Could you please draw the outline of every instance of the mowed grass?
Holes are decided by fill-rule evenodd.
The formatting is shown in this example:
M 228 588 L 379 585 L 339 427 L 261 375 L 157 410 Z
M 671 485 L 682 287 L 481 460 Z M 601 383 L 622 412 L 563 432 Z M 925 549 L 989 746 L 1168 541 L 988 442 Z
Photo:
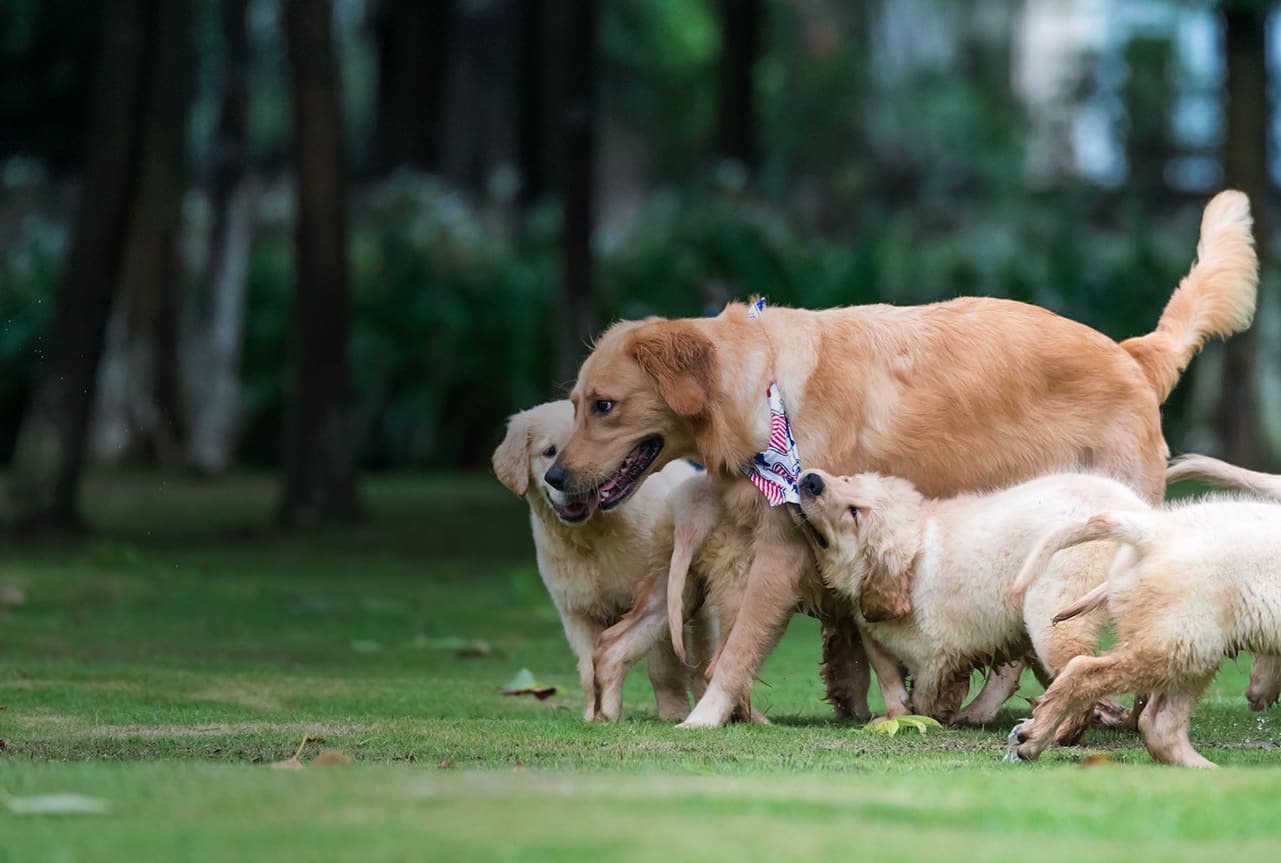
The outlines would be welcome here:
M 319 537 L 280 537 L 266 529 L 275 491 L 270 479 L 245 476 L 213 484 L 114 474 L 91 481 L 87 507 L 97 533 L 70 550 L 0 547 L 0 585 L 21 589 L 25 603 L 0 607 L 0 794 L 16 796 L 72 791 L 110 800 L 113 814 L 101 817 L 17 817 L 0 807 L 0 860 L 348 860 L 801 859 L 836 853 L 909 859 L 1198 860 L 1276 853 L 1281 824 L 1272 814 L 1281 795 L 1281 717 L 1249 713 L 1243 698 L 1250 658 L 1229 661 L 1196 716 L 1193 742 L 1226 770 L 1210 773 L 1156 767 L 1132 735 L 1091 731 L 1081 749 L 1051 751 L 1037 766 L 1001 764 L 1005 733 L 1029 708 L 1016 697 L 992 728 L 886 736 L 831 722 L 819 679 L 817 625 L 799 617 L 763 671 L 754 699 L 775 724 L 686 733 L 656 720 L 642 665 L 628 680 L 625 721 L 614 725 L 584 725 L 571 653 L 536 572 L 525 507 L 487 477 L 377 478 L 366 483 L 369 524 Z M 340 748 L 355 761 L 353 767 L 282 772 L 268 766 L 291 755 L 306 735 L 324 739 L 306 747 L 305 764 L 323 747 Z M 559 690 L 549 701 L 503 696 L 498 690 L 523 666 Z M 485 641 L 488 656 L 459 656 L 456 641 Z M 1116 763 L 1083 770 L 1081 759 L 1099 751 Z

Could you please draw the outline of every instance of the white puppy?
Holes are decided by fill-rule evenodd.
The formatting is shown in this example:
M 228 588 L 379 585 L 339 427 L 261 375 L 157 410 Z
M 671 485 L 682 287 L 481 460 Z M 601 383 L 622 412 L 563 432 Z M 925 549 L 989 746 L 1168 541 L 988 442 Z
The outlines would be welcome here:
M 594 499 L 575 498 L 549 487 L 543 476 L 572 431 L 573 409 L 569 401 L 561 400 L 540 405 L 510 417 L 506 437 L 492 456 L 494 474 L 506 487 L 529 502 L 539 572 L 561 617 L 569 643 L 578 661 L 578 672 L 585 699 L 585 719 L 595 719 L 594 649 L 599 635 L 631 609 L 647 568 L 654 528 L 663 515 L 670 491 L 698 471 L 685 461 L 674 462 L 646 481 L 625 503 L 615 509 L 595 508 Z M 661 719 L 682 720 L 689 712 L 688 674 L 676 659 L 669 644 L 658 643 L 649 655 L 649 671 Z
M 1075 517 L 1045 537 L 1029 559 L 1017 586 L 1036 585 L 1048 562 L 1059 563 L 1055 552 L 1100 540 L 1124 544 L 1107 580 L 1054 617 L 1066 621 L 1106 603 L 1117 630 L 1117 646 L 1105 655 L 1072 658 L 1038 703 L 1031 719 L 1014 728 L 1006 760 L 1035 760 L 1063 721 L 1082 705 L 1107 695 L 1148 690 L 1152 695 L 1138 722 L 1150 755 L 1160 762 L 1210 768 L 1212 764 L 1193 749 L 1187 734 L 1191 713 L 1225 658 L 1243 650 L 1272 656 L 1281 653 L 1281 505 L 1219 497 L 1145 512 L 1102 510 L 1085 520 Z
M 1166 477 L 1169 484 L 1185 480 L 1194 480 L 1230 488 L 1236 488 L 1264 498 L 1281 501 L 1281 476 L 1249 470 L 1204 455 L 1188 454 L 1175 459 L 1168 467 Z M 1245 695 L 1252 710 L 1262 711 L 1276 704 L 1281 695 L 1281 656 L 1254 656 L 1249 683 Z
M 1029 552 L 1048 528 L 1068 518 L 1081 518 L 1103 509 L 1146 511 L 1149 505 L 1126 485 L 1097 475 L 1058 473 L 995 492 L 927 500 L 905 479 L 870 474 L 838 478 L 821 471 L 806 471 L 800 482 L 801 508 L 816 549 L 820 572 L 831 587 L 851 598 L 862 631 L 905 667 L 913 679 L 912 710 L 950 722 L 968 689 L 969 673 L 976 667 L 1020 659 L 1034 651 L 1047 675 L 1054 676 L 1073 656 L 1094 651 L 1101 618 L 1093 615 L 1066 626 L 1053 627 L 1051 618 L 1064 602 L 1103 582 L 1115 549 L 1097 545 L 1055 563 L 1053 576 L 1040 581 L 1021 602 L 1011 601 L 1010 590 Z M 896 665 L 868 649 L 890 712 L 905 712 L 907 706 L 895 707 L 903 686 Z M 1004 691 L 985 699 L 998 707 L 1017 687 L 1017 674 L 1007 677 Z M 1070 733 L 1078 737 L 1091 716 L 1087 710 Z

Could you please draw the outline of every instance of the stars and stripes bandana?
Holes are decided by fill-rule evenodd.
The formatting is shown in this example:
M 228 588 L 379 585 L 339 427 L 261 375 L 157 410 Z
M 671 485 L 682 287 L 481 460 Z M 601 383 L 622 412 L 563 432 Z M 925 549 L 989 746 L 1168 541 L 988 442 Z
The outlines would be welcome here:
M 779 390 L 775 382 L 771 380 L 765 392 L 770 414 L 770 432 L 769 443 L 765 451 L 755 455 L 751 463 L 744 468 L 745 473 L 753 484 L 761 491 L 771 506 L 800 502 L 797 484 L 801 470 L 800 460 Z M 758 319 L 765 306 L 764 298 L 757 298 L 749 307 L 749 318 Z

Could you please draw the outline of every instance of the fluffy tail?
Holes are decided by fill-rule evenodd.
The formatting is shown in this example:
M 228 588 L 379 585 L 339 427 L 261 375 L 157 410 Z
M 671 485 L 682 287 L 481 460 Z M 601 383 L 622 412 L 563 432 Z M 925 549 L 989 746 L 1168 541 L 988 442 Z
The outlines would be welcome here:
M 1281 475 L 1252 471 L 1203 455 L 1189 454 L 1176 459 L 1167 467 L 1166 478 L 1167 484 L 1191 478 L 1224 487 L 1237 488 L 1265 498 L 1281 501 Z
M 1258 263 L 1254 248 L 1249 200 L 1243 192 L 1230 190 L 1218 193 L 1204 209 L 1196 261 L 1167 304 L 1154 333 L 1122 341 L 1121 345 L 1139 363 L 1161 402 L 1167 398 L 1190 361 L 1211 336 L 1227 337 L 1250 327 L 1256 306 Z
M 693 560 L 719 522 L 721 513 L 714 487 L 700 477 L 686 481 L 674 494 L 672 504 L 675 523 L 673 549 L 668 571 L 667 592 L 667 607 L 670 636 L 675 654 L 683 664 L 688 664 L 684 641 L 684 596 L 688 572 Z
M 1043 537 L 1029 555 L 1009 594 L 1014 602 L 1020 602 L 1031 585 L 1044 574 L 1055 554 L 1062 550 L 1093 541 L 1112 541 L 1140 548 L 1150 533 L 1150 518 L 1148 513 L 1127 511 L 1103 513 L 1052 531 Z M 1101 603 L 1106 593 L 1105 586 L 1103 590 L 1096 588 L 1076 604 L 1089 600 L 1091 609 Z M 1077 614 L 1090 609 L 1082 608 Z

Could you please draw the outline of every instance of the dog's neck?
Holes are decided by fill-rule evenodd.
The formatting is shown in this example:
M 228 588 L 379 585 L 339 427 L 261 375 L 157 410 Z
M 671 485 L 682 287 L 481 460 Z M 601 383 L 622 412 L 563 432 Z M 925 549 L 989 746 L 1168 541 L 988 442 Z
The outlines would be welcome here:
M 769 417 L 766 389 L 772 380 L 775 361 L 775 347 L 761 321 L 748 319 L 746 306 L 734 303 L 718 318 L 701 319 L 696 323 L 716 341 L 719 376 L 716 409 L 690 420 L 691 436 L 697 449 L 696 456 L 712 474 L 722 478 L 742 478 L 744 466 L 768 445 Z

